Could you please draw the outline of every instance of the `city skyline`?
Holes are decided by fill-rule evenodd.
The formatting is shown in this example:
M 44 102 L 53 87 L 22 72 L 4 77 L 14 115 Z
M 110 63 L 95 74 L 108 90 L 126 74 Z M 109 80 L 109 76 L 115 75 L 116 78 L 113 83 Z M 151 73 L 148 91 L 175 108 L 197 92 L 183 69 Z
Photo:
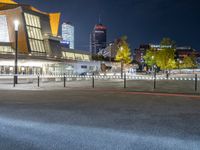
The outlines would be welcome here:
M 168 0 L 155 0 L 151 1 L 142 0 L 140 1 L 136 0 L 118 1 L 111 0 L 108 2 L 104 0 L 98 1 L 100 0 L 91 1 L 93 0 L 82 1 L 78 0 L 72 1 L 64 1 L 64 0 L 59 3 L 57 1 L 53 0 L 41 2 L 42 1 L 24 0 L 16 0 L 17 2 L 26 3 L 30 4 L 40 9 L 47 11 L 60 11 L 62 14 L 61 19 L 61 23 L 67 21 L 72 21 L 76 29 L 75 35 L 79 34 L 78 35 L 75 40 L 75 44 L 78 49 L 89 49 L 89 35 L 94 25 L 98 22 L 98 18 L 100 14 L 103 22 L 108 28 L 108 41 L 112 41 L 117 38 L 123 35 L 128 35 L 130 45 L 132 50 L 140 44 L 145 43 L 153 43 L 158 44 L 160 40 L 164 37 L 169 37 L 177 42 L 178 45 L 191 46 L 198 50 L 200 49 L 200 45 L 198 43 L 198 34 L 200 30 L 198 27 L 200 24 L 198 20 L 200 13 L 198 8 L 199 2 L 196 0 L 192 0 L 192 2 L 188 0 L 181 1 L 177 0 L 176 1 Z
M 199 32 L 199 10 L 197 1 L 181 0 L 101 0 L 42 0 L 0 0 L 0 137 L 0 150 L 24 150 L 50 150 L 54 149 L 63 150 L 117 150 L 125 150 L 129 149 L 138 150 L 168 150 L 177 149 L 198 150 L 200 146 L 200 53 L 198 37 Z

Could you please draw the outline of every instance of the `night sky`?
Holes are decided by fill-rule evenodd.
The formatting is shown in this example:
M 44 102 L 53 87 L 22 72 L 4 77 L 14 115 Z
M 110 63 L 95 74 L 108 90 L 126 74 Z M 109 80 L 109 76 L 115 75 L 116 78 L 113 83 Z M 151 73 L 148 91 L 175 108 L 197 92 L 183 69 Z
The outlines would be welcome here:
M 94 26 L 98 21 L 99 15 L 101 15 L 101 22 L 108 27 L 108 42 L 113 40 L 118 37 L 123 35 L 127 35 L 129 40 L 130 45 L 132 50 L 139 46 L 139 44 L 146 43 L 151 43 L 158 44 L 163 37 L 169 37 L 175 41 L 178 46 L 191 46 L 196 49 L 200 51 L 200 4 L 199 0 L 16 0 L 16 2 L 28 4 L 32 5 L 39 9 L 43 11 L 50 12 L 61 12 L 62 14 L 61 22 L 65 21 L 69 21 L 73 23 L 75 27 L 75 48 L 79 49 L 88 50 L 89 48 L 89 35 L 92 30 Z

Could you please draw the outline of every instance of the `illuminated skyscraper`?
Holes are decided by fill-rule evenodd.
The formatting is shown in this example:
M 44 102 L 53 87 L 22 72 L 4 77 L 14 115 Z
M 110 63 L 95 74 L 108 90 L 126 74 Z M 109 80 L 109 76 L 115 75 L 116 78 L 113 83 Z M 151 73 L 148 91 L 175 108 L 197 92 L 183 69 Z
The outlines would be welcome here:
M 70 24 L 72 23 L 63 23 L 62 26 L 62 37 L 64 42 L 69 43 L 69 45 L 70 49 L 74 49 L 74 26 Z
M 95 26 L 90 36 L 90 47 L 91 55 L 95 55 L 98 54 L 99 51 L 106 48 L 107 44 L 106 45 L 107 41 L 107 29 L 105 25 L 104 27 L 104 25 L 100 23 L 96 25 Z

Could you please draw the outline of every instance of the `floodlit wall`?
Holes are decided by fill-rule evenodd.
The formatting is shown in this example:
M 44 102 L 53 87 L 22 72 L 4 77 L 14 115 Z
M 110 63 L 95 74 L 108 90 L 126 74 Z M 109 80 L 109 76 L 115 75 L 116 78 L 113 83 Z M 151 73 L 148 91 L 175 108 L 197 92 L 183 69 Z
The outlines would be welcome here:
M 19 26 L 18 35 L 18 47 L 19 53 L 26 54 L 30 53 L 29 52 L 27 37 L 25 26 L 25 24 L 23 15 L 22 11 L 23 12 L 21 7 L 18 7 L 18 8 L 6 10 L 7 11 L 2 11 L 1 14 L 6 16 L 8 30 L 9 38 L 9 42 L 10 42 L 13 49 L 15 49 L 15 35 L 14 24 L 14 20 L 18 20 L 20 22 Z
M 10 42 L 8 31 L 8 27 L 6 17 L 5 15 L 0 15 L 0 42 Z
M 53 36 L 57 36 L 58 34 L 59 25 L 60 21 L 60 15 L 62 14 L 58 13 L 51 13 L 49 14 L 50 20 L 50 22 L 52 34 Z
M 70 52 L 62 52 L 62 55 L 63 59 L 75 60 L 84 61 L 90 61 L 90 55 L 76 53 Z
M 18 4 L 12 0 L 0 0 L 0 3 L 13 4 Z

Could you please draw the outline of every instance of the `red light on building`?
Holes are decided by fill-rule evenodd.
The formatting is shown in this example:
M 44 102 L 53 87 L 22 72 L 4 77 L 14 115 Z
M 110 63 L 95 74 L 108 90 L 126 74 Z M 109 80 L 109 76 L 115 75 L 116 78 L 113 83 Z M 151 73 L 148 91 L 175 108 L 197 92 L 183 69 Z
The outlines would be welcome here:
M 107 29 L 106 26 L 102 25 L 103 24 L 99 24 L 95 26 L 95 30 L 106 30 Z

